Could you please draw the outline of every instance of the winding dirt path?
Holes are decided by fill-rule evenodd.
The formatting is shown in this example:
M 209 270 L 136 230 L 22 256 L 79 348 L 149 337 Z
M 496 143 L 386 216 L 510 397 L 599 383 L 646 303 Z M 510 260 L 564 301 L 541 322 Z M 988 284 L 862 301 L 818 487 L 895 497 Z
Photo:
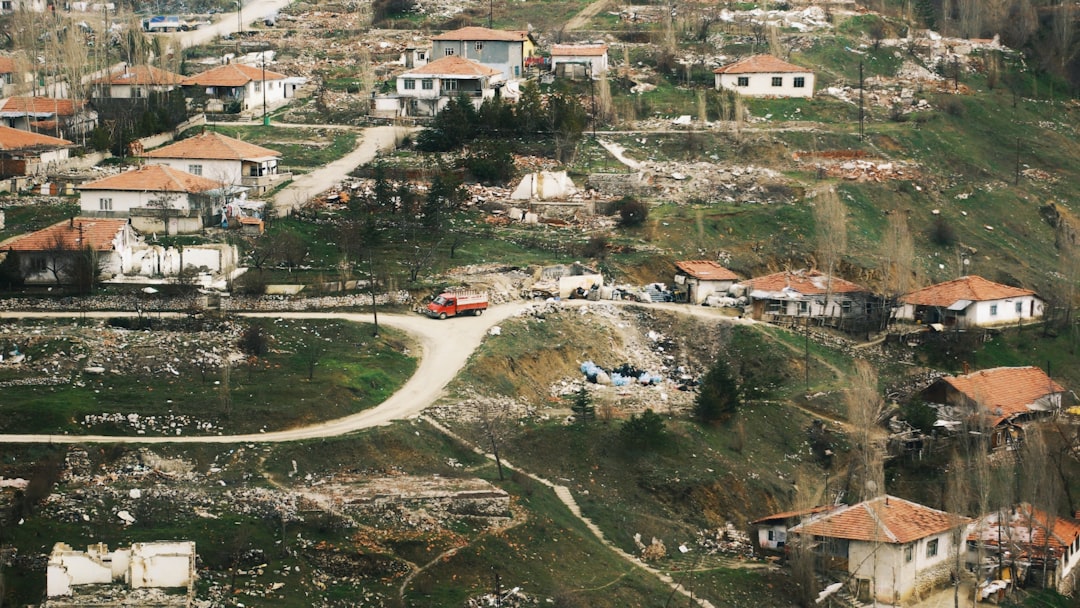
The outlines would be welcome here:
M 580 29 L 608 5 L 610 0 L 595 0 L 572 18 L 567 21 L 563 29 L 567 32 Z

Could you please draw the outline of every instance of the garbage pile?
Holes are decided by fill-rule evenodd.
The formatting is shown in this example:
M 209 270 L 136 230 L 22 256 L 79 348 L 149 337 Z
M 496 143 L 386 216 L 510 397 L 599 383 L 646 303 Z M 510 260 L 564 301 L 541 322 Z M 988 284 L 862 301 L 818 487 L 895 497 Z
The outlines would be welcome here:
M 735 527 L 732 522 L 726 522 L 722 528 L 698 531 L 697 545 L 707 554 L 716 554 L 733 555 L 745 557 L 754 557 L 754 548 L 749 534 Z
M 582 363 L 580 367 L 588 382 L 595 384 L 618 386 L 627 386 L 633 383 L 647 386 L 660 384 L 664 379 L 663 377 L 635 367 L 628 363 L 624 363 L 614 368 L 609 372 L 598 366 L 590 360 Z

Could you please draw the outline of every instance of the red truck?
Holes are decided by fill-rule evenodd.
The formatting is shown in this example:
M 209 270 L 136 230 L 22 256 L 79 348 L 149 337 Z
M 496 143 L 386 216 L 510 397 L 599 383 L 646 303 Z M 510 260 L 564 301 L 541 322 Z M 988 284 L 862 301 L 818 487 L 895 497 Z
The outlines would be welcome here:
M 488 299 L 486 293 L 466 292 L 445 292 L 438 295 L 427 307 L 427 315 L 432 318 L 444 319 L 448 317 L 469 313 L 479 317 L 488 307 Z

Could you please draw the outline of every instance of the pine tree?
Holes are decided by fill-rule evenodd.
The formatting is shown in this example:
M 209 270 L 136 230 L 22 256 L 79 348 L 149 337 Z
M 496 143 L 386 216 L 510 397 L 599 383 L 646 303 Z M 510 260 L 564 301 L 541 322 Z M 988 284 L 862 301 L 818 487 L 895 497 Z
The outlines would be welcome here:
M 575 415 L 576 420 L 583 426 L 588 422 L 595 419 L 595 409 L 592 403 L 592 397 L 586 389 L 583 387 L 573 394 L 573 400 L 571 408 Z
M 730 369 L 728 362 L 722 358 L 718 358 L 701 382 L 694 406 L 694 416 L 703 423 L 711 423 L 725 420 L 735 413 L 741 404 L 741 393 L 740 388 Z
M 24 284 L 24 277 L 21 267 L 21 261 L 18 253 L 13 250 L 9 250 L 5 258 L 0 264 L 0 286 L 9 289 L 20 287 Z

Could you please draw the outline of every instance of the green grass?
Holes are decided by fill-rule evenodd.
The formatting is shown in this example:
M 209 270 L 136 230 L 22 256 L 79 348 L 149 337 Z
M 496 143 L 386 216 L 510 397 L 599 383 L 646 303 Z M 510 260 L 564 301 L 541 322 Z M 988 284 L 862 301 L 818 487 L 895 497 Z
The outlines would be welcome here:
M 11 237 L 42 229 L 58 222 L 79 215 L 79 205 L 77 200 L 67 200 L 59 204 L 21 204 L 19 197 L 5 196 L 0 201 L 5 214 L 5 222 L 4 227 L 0 232 L 0 242 Z
M 267 126 L 257 125 L 255 126 L 215 126 L 214 130 L 218 131 L 225 135 L 278 151 L 282 153 L 281 164 L 284 168 L 294 167 L 311 168 L 323 166 L 342 157 L 356 147 L 357 135 L 351 131 L 339 129 L 321 129 L 281 128 L 273 125 Z
M 404 353 L 409 342 L 400 332 L 381 328 L 379 340 L 373 340 L 368 326 L 343 322 L 303 321 L 254 321 L 266 328 L 271 352 L 232 366 L 230 382 L 231 407 L 223 399 L 221 371 L 215 368 L 200 369 L 186 359 L 196 356 L 177 345 L 171 356 L 186 358 L 174 364 L 180 375 L 138 371 L 132 374 L 91 376 L 75 372 L 60 385 L 5 386 L 5 398 L 0 406 L 0 428 L 5 432 L 49 432 L 86 433 L 91 431 L 80 424 L 86 414 L 135 413 L 144 416 L 184 415 L 238 432 L 282 429 L 340 417 L 375 406 L 392 394 L 415 370 L 416 361 Z M 45 359 L 54 353 L 79 351 L 67 340 L 54 340 L 22 346 L 31 359 Z M 127 424 L 94 426 L 93 431 L 135 433 Z M 0 370 L 0 382 L 28 376 L 28 370 Z M 149 358 L 145 367 L 160 368 L 162 363 Z M 198 342 L 197 332 L 186 339 L 190 345 Z M 313 381 L 308 381 L 309 366 L 313 363 Z M 189 426 L 184 432 L 198 432 Z

